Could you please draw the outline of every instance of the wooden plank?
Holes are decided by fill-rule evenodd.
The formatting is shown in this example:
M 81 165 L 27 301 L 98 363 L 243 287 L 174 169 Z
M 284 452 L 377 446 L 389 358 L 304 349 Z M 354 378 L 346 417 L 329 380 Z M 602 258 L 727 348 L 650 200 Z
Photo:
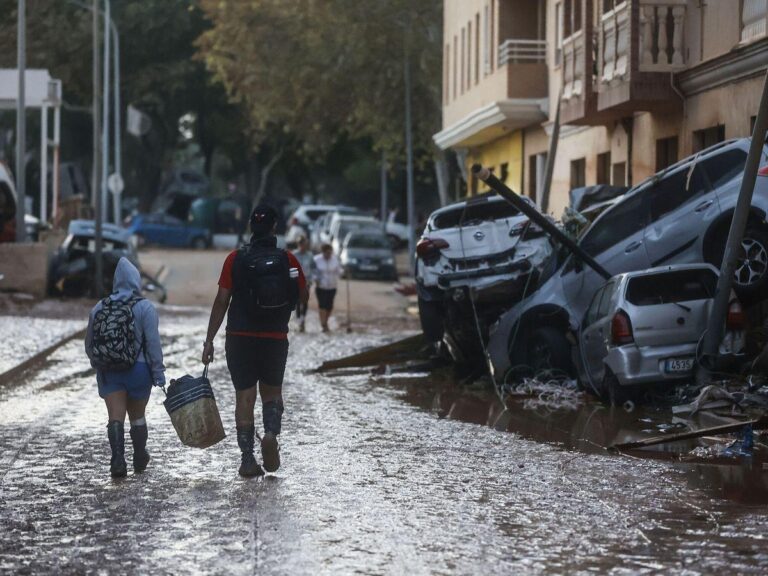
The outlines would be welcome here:
M 426 344 L 423 334 L 419 334 L 410 337 L 349 356 L 334 360 L 324 362 L 315 372 L 321 372 L 343 368 L 362 367 L 399 362 L 404 362 L 410 359 L 414 359 L 422 357 L 422 351 Z
M 762 418 L 739 422 L 696 430 L 672 435 L 652 437 L 637 441 L 617 444 L 608 447 L 608 451 L 618 452 L 668 443 L 678 441 L 703 437 L 703 436 L 714 435 L 737 431 L 747 425 L 751 425 L 755 428 L 764 428 L 768 426 L 768 418 L 764 417 Z

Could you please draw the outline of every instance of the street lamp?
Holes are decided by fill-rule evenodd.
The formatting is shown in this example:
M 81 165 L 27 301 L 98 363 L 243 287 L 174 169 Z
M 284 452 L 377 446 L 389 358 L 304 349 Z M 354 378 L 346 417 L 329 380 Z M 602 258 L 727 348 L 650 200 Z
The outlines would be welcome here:
M 24 160 L 26 144 L 26 109 L 25 94 L 26 72 L 26 25 L 25 21 L 26 5 L 25 0 L 18 0 L 17 10 L 18 24 L 17 57 L 18 85 L 17 110 L 16 153 L 16 180 L 17 196 L 16 219 L 16 242 L 22 242 L 26 241 L 25 212 L 25 164 Z

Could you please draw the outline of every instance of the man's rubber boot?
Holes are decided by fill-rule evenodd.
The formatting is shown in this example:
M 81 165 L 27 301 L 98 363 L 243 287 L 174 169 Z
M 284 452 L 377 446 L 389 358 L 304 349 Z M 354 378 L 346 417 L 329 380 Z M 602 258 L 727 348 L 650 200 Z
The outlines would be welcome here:
M 264 469 L 256 462 L 254 454 L 254 440 L 255 428 L 252 424 L 251 426 L 242 428 L 237 428 L 237 438 L 241 453 L 241 464 L 238 471 L 240 476 L 247 477 L 263 476 L 265 474 Z
M 140 425 L 135 425 L 131 424 L 130 433 L 133 446 L 133 467 L 135 473 L 140 473 L 145 470 L 150 460 L 150 455 L 146 449 L 146 444 L 148 436 L 148 429 L 146 424 Z
M 274 472 L 278 470 L 280 466 L 279 444 L 276 436 L 280 434 L 282 416 L 284 409 L 283 402 L 271 401 L 263 404 L 263 420 L 265 433 L 261 443 L 262 456 L 264 463 L 264 467 L 267 472 Z
M 107 426 L 108 434 L 112 455 L 110 465 L 110 473 L 113 478 L 119 478 L 127 476 L 127 468 L 124 455 L 124 423 L 113 419 Z

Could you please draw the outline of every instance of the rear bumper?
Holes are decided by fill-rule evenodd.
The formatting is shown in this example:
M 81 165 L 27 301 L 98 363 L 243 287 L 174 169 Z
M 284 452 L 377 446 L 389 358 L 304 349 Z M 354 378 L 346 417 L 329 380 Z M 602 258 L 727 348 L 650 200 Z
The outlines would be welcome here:
M 499 266 L 475 269 L 441 274 L 438 279 L 438 285 L 445 290 L 454 287 L 457 283 L 463 286 L 470 283 L 474 280 L 483 280 L 488 279 L 491 280 L 483 285 L 492 285 L 501 280 L 508 280 L 513 279 L 531 272 L 533 268 L 530 261 L 526 259 Z
M 695 371 L 667 373 L 665 369 L 665 360 L 673 358 L 695 358 L 697 345 L 690 344 L 650 347 L 639 347 L 635 345 L 627 345 L 610 349 L 605 359 L 605 363 L 616 376 L 620 384 L 629 386 L 634 385 L 670 382 L 675 382 L 692 378 Z

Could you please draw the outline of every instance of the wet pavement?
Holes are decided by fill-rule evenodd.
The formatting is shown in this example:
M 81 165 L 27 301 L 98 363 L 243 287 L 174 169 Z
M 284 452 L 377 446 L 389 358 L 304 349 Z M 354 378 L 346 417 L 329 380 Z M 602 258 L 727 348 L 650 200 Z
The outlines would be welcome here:
M 66 344 L 16 386 L 0 388 L 0 573 L 361 574 L 660 573 L 764 573 L 768 569 L 766 491 L 760 462 L 734 466 L 694 465 L 608 454 L 600 447 L 659 425 L 654 413 L 618 413 L 588 402 L 571 411 L 513 408 L 502 417 L 498 402 L 483 388 L 460 389 L 450 378 L 414 374 L 379 378 L 360 373 L 321 376 L 307 372 L 323 361 L 393 338 L 381 333 L 319 335 L 293 335 L 285 388 L 287 407 L 282 438 L 283 469 L 266 479 L 244 480 L 237 476 L 238 455 L 234 435 L 233 394 L 222 358 L 213 364 L 210 375 L 229 436 L 223 443 L 204 451 L 181 447 L 162 407 L 162 392 L 153 394 L 148 411 L 152 460 L 146 473 L 114 481 L 109 478 L 106 415 L 79 341 Z M 168 318 L 161 325 L 170 377 L 197 372 L 205 317 Z
M 62 338 L 72 334 L 85 327 L 85 323 L 81 320 L 68 320 L 22 317 L 23 316 L 0 316 L 0 332 L 3 336 L 3 354 L 0 358 L 0 374 L 6 372 L 57 342 Z

